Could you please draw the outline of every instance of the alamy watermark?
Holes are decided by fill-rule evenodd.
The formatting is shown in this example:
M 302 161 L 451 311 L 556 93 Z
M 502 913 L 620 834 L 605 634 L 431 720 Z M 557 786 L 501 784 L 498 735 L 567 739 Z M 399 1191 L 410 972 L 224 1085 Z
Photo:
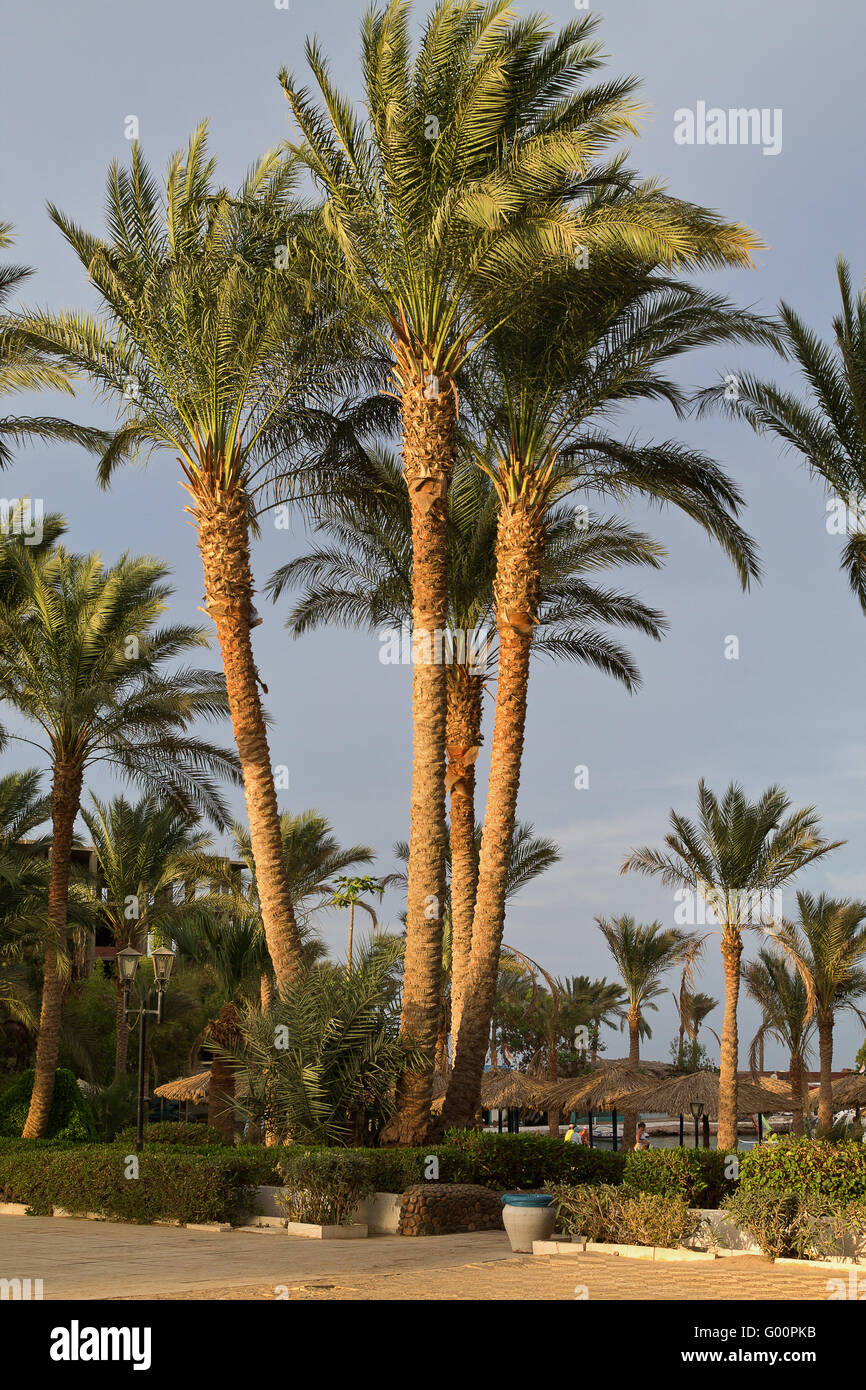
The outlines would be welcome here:
M 777 888 L 769 892 L 733 889 L 725 892 L 707 885 L 699 890 L 688 888 L 678 889 L 673 896 L 675 901 L 674 922 L 676 926 L 702 926 L 721 927 L 727 922 L 771 930 L 780 924 L 783 916 L 783 891 Z
M 24 498 L 12 499 L 0 498 L 0 536 L 24 536 L 24 545 L 39 545 L 43 538 L 44 502 L 41 498 Z
M 408 622 L 397 628 L 382 629 L 379 634 L 380 647 L 379 660 L 381 664 L 406 665 L 465 665 L 473 676 L 486 674 L 488 658 L 492 643 L 490 628 L 466 630 L 455 628 L 413 628 Z
M 674 113 L 674 142 L 681 145 L 761 145 L 765 156 L 776 156 L 782 151 L 782 108 L 733 108 L 707 107 L 706 101 L 698 100 L 694 108 L 679 108 Z

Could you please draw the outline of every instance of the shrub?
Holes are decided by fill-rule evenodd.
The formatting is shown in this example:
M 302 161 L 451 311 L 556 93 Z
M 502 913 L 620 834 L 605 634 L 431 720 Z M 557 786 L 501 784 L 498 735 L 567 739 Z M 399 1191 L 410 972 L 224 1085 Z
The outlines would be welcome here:
M 691 1207 L 717 1208 L 726 1194 L 734 1189 L 735 1181 L 724 1174 L 729 1155 L 725 1151 L 681 1148 L 665 1149 L 658 1148 L 642 1151 L 636 1150 L 627 1154 L 622 1182 L 623 1186 L 633 1191 L 685 1198 Z
M 296 1155 L 291 1154 L 278 1165 L 287 1189 L 276 1196 L 277 1203 L 291 1221 L 328 1225 L 347 1225 L 359 1204 L 376 1190 L 372 1178 L 372 1165 L 364 1160 L 364 1151 L 321 1149 Z
M 71 1071 L 59 1067 L 56 1073 L 54 1094 L 48 1120 L 48 1138 L 60 1138 L 80 1142 L 94 1142 L 97 1136 L 92 1113 Z M 19 1138 L 27 1118 L 35 1075 L 32 1069 L 21 1074 L 0 1096 L 0 1136 Z
M 503 1190 L 536 1189 L 551 1181 L 616 1184 L 621 1181 L 626 1159 L 624 1154 L 590 1148 L 546 1136 L 525 1134 L 509 1135 L 488 1134 L 483 1131 L 451 1129 L 444 1136 L 445 1147 L 459 1150 L 471 1163 L 471 1177 L 448 1180 L 474 1182 Z
M 740 1187 L 744 1190 L 768 1190 L 775 1193 L 793 1193 L 803 1196 L 827 1197 L 837 1204 L 866 1198 L 866 1146 L 855 1142 L 827 1143 L 787 1135 L 766 1144 L 756 1146 L 742 1155 L 740 1162 Z
M 853 1241 L 855 1248 L 861 1249 L 866 1233 L 866 1200 L 839 1202 L 825 1195 L 775 1191 L 767 1187 L 741 1187 L 725 1201 L 725 1209 L 736 1224 L 749 1234 L 764 1255 L 771 1259 L 782 1258 L 818 1259 L 841 1254 L 846 1240 Z
M 223 1142 L 220 1132 L 214 1128 L 203 1124 L 167 1121 L 144 1125 L 143 1137 L 145 1145 L 159 1143 L 186 1147 L 211 1146 L 221 1146 Z M 134 1147 L 138 1133 L 133 1126 L 118 1133 L 114 1142 Z
M 690 1214 L 688 1200 L 684 1197 L 632 1191 L 624 1186 L 583 1184 L 576 1186 L 565 1184 L 549 1184 L 548 1189 L 553 1195 L 557 1210 L 558 1222 L 566 1234 L 582 1236 L 594 1241 L 675 1248 L 699 1230 L 700 1220 Z

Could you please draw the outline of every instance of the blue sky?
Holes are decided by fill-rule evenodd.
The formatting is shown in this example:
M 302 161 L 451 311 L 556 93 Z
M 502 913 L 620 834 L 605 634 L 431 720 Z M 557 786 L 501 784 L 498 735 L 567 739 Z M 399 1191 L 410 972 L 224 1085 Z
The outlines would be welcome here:
M 661 840 L 670 807 L 691 810 L 699 775 L 720 789 L 734 777 L 752 794 L 781 781 L 796 804 L 817 803 L 829 834 L 848 843 L 801 882 L 839 894 L 866 894 L 866 742 L 862 714 L 866 653 L 866 624 L 838 569 L 840 541 L 826 533 L 823 494 L 798 462 L 736 422 L 711 419 L 680 424 L 662 409 L 641 408 L 622 424 L 646 438 L 680 438 L 712 454 L 736 478 L 748 501 L 746 522 L 761 548 L 765 582 L 744 596 L 725 557 L 686 519 L 634 509 L 632 515 L 668 545 L 670 560 L 662 573 L 621 577 L 671 620 L 664 643 L 634 642 L 645 686 L 633 697 L 591 671 L 536 662 L 532 679 L 519 815 L 559 842 L 563 862 L 523 893 L 510 910 L 505 937 L 558 974 L 613 974 L 593 918 L 600 913 L 674 920 L 671 894 L 618 870 L 629 847 Z M 678 193 L 755 227 L 767 243 L 753 272 L 725 272 L 706 281 L 746 306 L 769 312 L 784 296 L 824 335 L 836 308 L 835 257 L 847 254 L 858 286 L 863 278 L 862 75 L 866 12 L 836 0 L 711 4 L 703 0 L 621 0 L 594 6 L 611 74 L 637 73 L 647 111 L 631 162 Z M 288 108 L 275 75 L 282 65 L 301 72 L 305 34 L 318 33 L 339 84 L 359 98 L 356 0 L 292 0 L 281 10 L 270 0 L 151 0 L 146 7 L 119 0 L 44 1 L 6 13 L 0 63 L 0 111 L 4 157 L 0 181 L 0 217 L 16 224 L 15 258 L 38 268 L 24 298 L 53 308 L 91 304 L 81 269 L 45 214 L 48 199 L 91 230 L 101 229 L 105 170 L 112 158 L 127 158 L 126 117 L 137 116 L 145 154 L 157 169 L 206 116 L 223 178 L 232 184 L 261 152 L 289 135 Z M 373 844 L 380 873 L 392 868 L 391 845 L 406 834 L 410 743 L 408 668 L 380 665 L 376 637 L 331 630 L 291 642 L 282 628 L 284 611 L 259 602 L 265 620 L 255 639 L 261 673 L 270 690 L 273 761 L 290 767 L 290 808 L 317 807 L 331 819 L 341 841 Z M 110 493 L 95 490 L 91 458 L 64 445 L 23 449 L 0 485 L 7 498 L 27 492 L 68 516 L 70 544 L 114 558 L 123 549 L 157 554 L 171 564 L 177 589 L 172 617 L 200 621 L 201 570 L 174 461 L 166 454 L 120 474 Z M 676 111 L 754 106 L 782 112 L 782 150 L 769 156 L 757 145 L 683 145 L 674 141 Z M 682 365 L 681 379 L 694 386 L 744 366 L 786 376 L 766 351 L 695 354 Z M 266 527 L 253 559 L 258 583 L 308 543 L 299 520 L 291 533 Z M 660 1008 L 646 1052 L 664 1058 L 677 1024 L 670 1000 Z M 852 1019 L 837 1028 L 837 1065 L 850 1064 L 863 1031 Z M 721 980 L 716 938 L 710 938 L 700 988 L 720 997 Z M 557 26 L 576 14 L 571 0 L 537 6 L 518 1 L 517 12 L 543 9 Z M 64 410 L 83 421 L 109 419 L 85 392 Z M 341 946 L 346 924 L 336 916 L 321 919 L 328 940 Z M 740 1036 L 748 1040 L 758 1023 L 754 1009 L 743 1004 Z M 573 787 L 577 764 L 589 766 L 589 789 Z M 739 660 L 725 660 L 725 638 L 739 637 Z M 610 1052 L 621 1055 L 625 1042 L 610 1034 Z M 708 1021 L 721 1029 L 721 1008 Z

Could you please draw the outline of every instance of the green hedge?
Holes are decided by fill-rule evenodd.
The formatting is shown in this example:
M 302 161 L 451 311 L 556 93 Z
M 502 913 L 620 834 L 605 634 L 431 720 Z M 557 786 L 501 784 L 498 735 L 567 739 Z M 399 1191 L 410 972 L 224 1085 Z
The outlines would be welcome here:
M 856 1142 L 829 1143 L 788 1136 L 753 1148 L 742 1155 L 740 1161 L 740 1188 L 745 1191 L 761 1189 L 777 1193 L 826 1197 L 838 1202 L 866 1199 L 866 1145 Z
M 736 1185 L 735 1178 L 726 1176 L 730 1155 L 725 1151 L 681 1148 L 665 1149 L 658 1148 L 627 1153 L 622 1185 L 633 1191 L 670 1197 L 684 1197 L 690 1207 L 717 1208 L 727 1194 L 733 1191 Z
M 110 1219 L 130 1222 L 177 1221 L 184 1223 L 236 1222 L 255 1209 L 255 1187 L 266 1182 L 279 1182 L 272 1150 L 223 1148 L 182 1151 L 163 1145 L 138 1155 L 138 1177 L 134 1177 L 130 1149 L 124 1145 L 53 1145 L 38 1140 L 0 1145 L 0 1201 L 26 1204 L 33 1215 L 50 1215 L 56 1206 L 76 1214 L 97 1213 Z
M 202 1124 L 189 1122 L 164 1121 L 144 1125 L 143 1136 L 145 1145 L 156 1143 L 173 1145 L 182 1147 L 219 1146 L 223 1144 L 222 1134 L 215 1128 Z M 134 1147 L 138 1133 L 134 1126 L 130 1126 L 118 1132 L 113 1142 Z
M 529 1134 L 499 1135 L 477 1130 L 451 1130 L 444 1135 L 445 1146 L 460 1152 L 468 1162 L 471 1176 L 444 1180 L 473 1182 L 500 1190 L 536 1189 L 551 1181 L 599 1183 L 620 1183 L 627 1158 L 623 1153 L 590 1148 L 546 1136 Z
M 61 1067 L 56 1073 L 54 1094 L 48 1120 L 48 1137 L 80 1142 L 94 1142 L 97 1138 L 93 1115 L 72 1072 Z M 20 1137 L 26 1121 L 34 1082 L 34 1073 L 32 1069 L 19 1075 L 13 1083 L 5 1088 L 0 1096 L 0 1137 Z

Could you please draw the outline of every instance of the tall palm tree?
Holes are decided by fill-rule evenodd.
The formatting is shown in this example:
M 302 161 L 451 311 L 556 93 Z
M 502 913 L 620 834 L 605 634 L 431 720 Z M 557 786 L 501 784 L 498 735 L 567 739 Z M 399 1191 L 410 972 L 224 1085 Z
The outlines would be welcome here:
M 695 904 L 701 898 L 711 910 L 720 931 L 725 983 L 725 1009 L 721 1041 L 718 1140 L 719 1148 L 737 1149 L 738 1004 L 744 929 L 767 924 L 768 898 L 808 865 L 820 859 L 842 842 L 829 842 L 822 836 L 820 820 L 814 806 L 792 811 L 789 798 L 780 786 L 771 786 L 754 802 L 749 801 L 740 785 L 732 782 L 720 800 L 701 778 L 698 787 L 698 821 L 671 810 L 670 831 L 665 837 L 667 852 L 646 847 L 631 851 L 620 871 L 634 871 L 659 878 L 663 885 L 685 889 Z
M 221 871 L 223 860 L 209 853 L 212 838 L 173 805 L 150 793 L 133 802 L 119 795 L 106 804 L 91 793 L 91 805 L 80 812 L 96 856 L 101 879 L 91 884 L 90 893 L 101 924 L 109 930 L 118 951 L 130 945 L 142 951 L 151 935 L 171 941 L 174 926 L 190 909 L 188 902 L 178 899 L 177 890 L 205 876 L 211 879 Z M 115 1077 L 121 1077 L 126 1071 L 129 1033 L 120 974 L 117 978 Z
M 31 340 L 90 377 L 102 395 L 117 405 L 121 423 L 99 465 L 99 483 L 107 487 L 121 461 L 163 447 L 176 453 L 203 564 L 206 610 L 216 626 L 243 780 L 265 929 L 278 983 L 282 984 L 301 963 L 301 947 L 282 857 L 276 792 L 250 632 L 260 622 L 254 610 L 250 542 L 257 512 L 267 499 L 273 454 L 289 455 L 303 432 L 319 423 L 332 380 L 328 365 L 341 357 L 291 264 L 280 267 L 295 221 L 302 216 L 294 191 L 298 179 L 292 162 L 273 151 L 252 168 L 235 195 L 217 186 L 203 126 L 194 131 L 186 151 L 172 156 L 162 192 L 136 143 L 129 170 L 112 164 L 107 181 L 108 240 L 89 234 L 52 206 L 50 215 L 82 263 L 101 300 L 101 314 L 27 314 L 23 324 Z
M 694 940 L 679 928 L 666 928 L 659 920 L 646 925 L 636 923 L 634 917 L 623 915 L 612 919 L 601 917 L 595 919 L 617 967 L 626 992 L 627 1002 L 626 1020 L 629 1033 L 629 1064 L 636 1068 L 640 1063 L 640 1036 L 651 1037 L 651 1031 L 645 1017 L 646 1010 L 657 1010 L 656 1000 L 665 990 L 660 979 L 673 966 L 681 961 L 685 952 Z M 636 1141 L 637 1113 L 626 1109 L 624 1116 L 623 1149 L 633 1148 Z
M 18 265 L 2 265 L 0 269 L 0 396 L 41 389 L 54 389 L 73 396 L 72 374 L 57 356 L 32 340 L 9 309 L 10 298 L 34 272 L 29 268 Z M 24 417 L 15 415 L 0 417 L 0 470 L 11 464 L 13 446 L 34 439 L 75 443 L 94 451 L 103 451 L 110 438 L 105 432 L 50 416 Z M 7 248 L 12 240 L 12 226 L 0 221 L 0 248 Z
M 308 960 L 309 914 L 327 904 L 334 891 L 334 877 L 343 869 L 372 862 L 376 855 L 369 846 L 355 845 L 344 847 L 340 845 L 327 818 L 314 809 L 295 814 L 281 812 L 279 819 L 280 836 L 286 876 L 297 914 L 304 961 Z M 252 876 L 246 897 L 254 916 L 261 911 L 254 857 L 248 827 L 236 823 L 232 826 L 236 851 Z M 267 1009 L 273 1006 L 273 985 L 270 968 L 264 960 L 261 978 L 261 1007 Z
M 835 1016 L 839 1011 L 853 1011 L 863 1023 L 866 1019 L 854 1002 L 866 992 L 866 971 L 861 963 L 866 959 L 866 903 L 835 900 L 826 895 L 797 892 L 797 921 L 780 924 L 774 935 L 800 975 L 806 988 L 808 1003 L 807 1018 L 814 1014 L 819 1040 L 820 1075 L 818 1133 L 824 1137 L 831 1131 L 833 1119 L 832 1082 L 833 1040 Z
M 215 672 L 185 668 L 167 673 L 166 663 L 208 643 L 203 631 L 182 625 L 156 626 L 171 593 L 165 566 L 151 558 L 124 558 L 108 569 L 97 555 L 77 556 L 60 547 L 40 554 L 19 541 L 7 541 L 3 562 L 15 573 L 10 598 L 0 599 L 0 699 L 37 730 L 36 738 L 7 734 L 40 748 L 50 760 L 52 837 L 47 909 L 51 932 L 45 953 L 43 991 L 33 1090 L 24 1137 L 44 1136 L 54 1087 L 63 989 L 60 972 L 65 956 L 72 841 L 85 771 L 98 762 L 107 763 L 137 783 L 170 798 L 187 816 L 202 812 L 224 824 L 225 808 L 212 774 L 238 779 L 236 755 L 191 733 L 196 718 L 215 719 L 227 712 L 224 678 Z
M 441 952 L 446 827 L 444 790 L 447 699 L 445 668 L 435 660 L 435 635 L 447 621 L 446 501 L 455 463 L 458 379 L 462 365 L 492 328 L 560 261 L 607 246 L 649 260 L 688 258 L 697 245 L 713 245 L 715 258 L 748 262 L 754 236 L 627 176 L 620 160 L 600 163 L 610 144 L 635 130 L 634 82 L 628 78 L 588 86 L 602 59 L 587 16 L 553 34 L 538 15 L 518 20 L 507 0 L 439 0 L 425 21 L 413 61 L 407 0 L 366 11 L 361 32 L 366 119 L 333 86 L 319 45 L 309 41 L 305 51 L 321 103 L 284 71 L 280 77 L 302 138 L 291 147 L 306 164 L 325 199 L 312 250 L 316 274 L 341 294 L 350 314 L 369 326 L 373 349 L 388 362 L 402 415 L 403 461 L 412 514 L 414 663 L 411 852 L 402 1030 L 424 1053 L 433 1054 Z M 432 1074 L 406 1072 L 392 1138 L 412 1142 L 424 1136 L 429 1120 Z
M 804 1114 L 807 1098 L 804 1073 L 807 1060 L 810 1032 L 808 995 L 805 983 L 799 971 L 787 963 L 782 954 L 764 947 L 760 950 L 756 959 L 743 966 L 743 979 L 748 995 L 761 1007 L 762 1021 L 750 1045 L 750 1067 L 756 1068 L 765 1037 L 772 1037 L 789 1052 L 789 1075 L 793 1098 L 792 1128 L 795 1135 L 805 1134 Z
M 504 916 L 502 844 L 507 844 L 517 806 L 525 726 L 530 656 L 539 617 L 544 560 L 551 524 L 564 501 L 572 495 L 625 497 L 637 493 L 660 505 L 676 506 L 713 536 L 732 559 L 744 586 L 759 573 L 753 547 L 736 519 L 742 500 L 732 481 L 707 457 L 673 443 L 643 445 L 619 439 L 602 426 L 617 405 L 639 398 L 666 399 L 679 412 L 686 400 L 665 374 L 665 363 L 686 349 L 729 337 L 762 338 L 767 327 L 720 299 L 645 271 L 602 264 L 589 290 L 580 282 L 586 271 L 567 268 L 490 339 L 482 354 L 473 400 L 485 436 L 476 462 L 488 471 L 500 501 L 494 593 L 499 658 L 488 798 L 472 935 L 470 970 L 472 1009 L 464 1018 L 445 1115 L 451 1123 L 468 1123 L 477 1095 Z M 624 535 L 617 563 L 644 559 Z
M 448 853 L 451 948 L 451 1029 L 457 1035 L 468 974 L 478 861 L 475 813 L 475 760 L 481 746 L 484 688 L 495 676 L 499 637 L 492 626 L 498 497 L 488 476 L 470 463 L 458 463 L 449 492 L 446 785 L 451 796 Z M 331 536 L 333 542 L 298 557 L 276 571 L 268 585 L 276 598 L 289 586 L 305 586 L 286 623 L 295 636 L 327 622 L 366 626 L 381 633 L 384 624 L 403 634 L 412 616 L 411 570 L 412 554 L 410 509 L 399 463 L 387 451 L 367 453 L 364 487 L 331 493 L 327 510 L 319 509 L 318 528 Z M 590 582 L 592 573 L 622 560 L 658 566 L 663 547 L 619 521 L 585 516 L 565 506 L 554 509 L 549 519 L 533 653 L 593 665 L 632 687 L 638 675 L 628 651 L 601 630 L 603 624 L 632 627 L 657 638 L 665 625 L 662 615 L 631 597 Z
M 846 536 L 840 564 L 859 603 L 866 610 L 866 374 L 866 290 L 852 291 L 850 265 L 840 256 L 836 267 L 841 306 L 832 323 L 832 341 L 827 343 L 811 330 L 788 302 L 779 304 L 780 331 L 776 349 L 783 358 L 796 364 L 807 391 L 806 397 L 748 373 L 736 373 L 736 390 L 726 392 L 714 387 L 697 393 L 701 411 L 722 408 L 735 416 L 743 414 L 757 432 L 774 435 L 801 456 L 811 474 L 823 481 L 828 496 L 827 511 L 836 514 L 826 527 Z

